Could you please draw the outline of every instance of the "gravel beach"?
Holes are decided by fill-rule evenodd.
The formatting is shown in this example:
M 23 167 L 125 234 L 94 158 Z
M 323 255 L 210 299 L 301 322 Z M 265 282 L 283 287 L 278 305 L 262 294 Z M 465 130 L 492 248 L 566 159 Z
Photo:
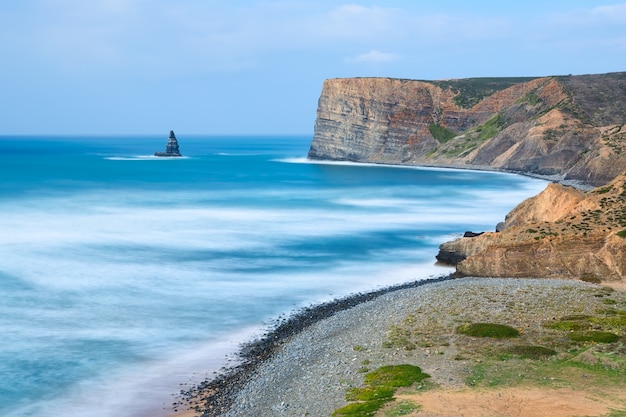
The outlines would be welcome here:
M 602 286 L 571 280 L 469 278 L 453 279 L 447 278 L 421 285 L 392 289 L 368 296 L 360 295 L 344 300 L 339 306 L 316 317 L 319 312 L 314 308 L 298 313 L 301 317 L 290 323 L 284 322 L 264 338 L 243 348 L 244 364 L 186 394 L 190 404 L 195 404 L 197 415 L 230 417 L 259 416 L 330 416 L 334 410 L 345 405 L 346 388 L 362 385 L 364 371 L 386 365 L 413 363 L 430 375 L 430 380 L 442 388 L 457 389 L 465 386 L 470 364 L 458 358 L 467 352 L 467 346 L 461 349 L 455 341 L 454 328 L 464 321 L 506 323 L 526 333 L 542 332 L 541 322 L 569 314 L 588 314 L 601 305 L 594 293 Z M 409 320 L 423 343 L 408 348 L 388 343 L 393 330 Z M 312 323 L 302 323 L 301 318 L 312 317 Z

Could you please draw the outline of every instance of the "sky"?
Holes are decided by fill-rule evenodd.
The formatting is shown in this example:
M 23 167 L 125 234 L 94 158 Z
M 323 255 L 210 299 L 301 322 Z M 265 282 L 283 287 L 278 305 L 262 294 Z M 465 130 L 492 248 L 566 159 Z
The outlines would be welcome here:
M 601 0 L 527 0 L 523 2 L 448 0 L 365 1 L 293 0 L 274 1 L 150 0 L 5 0 L 0 3 L 0 135 L 85 135 L 166 134 L 172 129 L 180 134 L 251 135 L 312 135 L 318 99 L 324 79 L 344 77 L 395 77 L 421 80 L 497 76 L 534 76 L 601 73 L 626 71 L 626 1 Z

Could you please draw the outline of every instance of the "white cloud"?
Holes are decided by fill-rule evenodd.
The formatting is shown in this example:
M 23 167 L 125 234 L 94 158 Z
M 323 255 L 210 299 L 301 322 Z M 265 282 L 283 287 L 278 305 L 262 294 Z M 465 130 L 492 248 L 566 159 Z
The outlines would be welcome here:
M 400 57 L 394 53 L 387 53 L 381 52 L 377 50 L 372 50 L 368 52 L 348 59 L 348 61 L 352 62 L 363 63 L 382 63 L 394 61 Z
M 470 12 L 441 7 L 427 11 L 408 1 L 403 8 L 365 5 L 354 3 L 339 5 L 329 1 L 307 2 L 300 0 L 219 2 L 199 0 L 172 1 L 162 0 L 31 0 L 39 6 L 12 14 L 0 31 L 0 53 L 17 61 L 35 63 L 42 67 L 69 74 L 115 74 L 137 77 L 161 78 L 218 72 L 246 71 L 261 65 L 271 66 L 278 59 L 307 55 L 318 62 L 335 62 L 350 51 L 370 51 L 350 58 L 349 62 L 374 63 L 409 62 L 412 57 L 425 57 L 449 51 L 446 56 L 467 54 L 473 49 L 478 53 L 491 44 L 493 51 L 504 51 L 500 45 L 508 49 L 540 50 L 553 39 L 579 45 L 586 42 L 623 43 L 623 36 L 602 37 L 606 26 L 618 32 L 626 20 L 626 4 L 574 10 L 557 15 L 533 14 L 531 18 L 509 14 Z M 579 28 L 598 27 L 583 37 Z M 23 45 L 18 53 L 14 45 Z
M 560 29 L 569 29 L 574 30 L 581 28 L 597 27 L 602 29 L 626 22 L 626 3 L 621 4 L 601 6 L 593 8 L 585 8 L 573 9 L 549 15 L 543 16 L 542 23 L 549 24 L 546 28 L 548 31 L 553 25 Z
M 600 6 L 590 10 L 591 16 L 598 18 L 601 20 L 615 22 L 626 22 L 626 3 L 620 4 L 604 6 Z
M 401 9 L 391 8 L 385 8 L 376 6 L 368 7 L 353 4 L 341 6 L 331 10 L 323 15 L 319 16 L 317 24 L 321 32 L 344 38 L 351 38 L 370 39 L 382 36 L 386 38 L 400 34 L 405 33 L 406 14 Z

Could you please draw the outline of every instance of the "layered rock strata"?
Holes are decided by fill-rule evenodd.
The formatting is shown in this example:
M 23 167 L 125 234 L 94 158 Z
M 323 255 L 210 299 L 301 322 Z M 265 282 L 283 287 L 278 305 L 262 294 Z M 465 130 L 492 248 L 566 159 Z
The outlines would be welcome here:
M 613 281 L 626 279 L 626 171 L 608 184 L 586 192 L 553 182 L 541 193 L 521 203 L 507 215 L 504 223 L 499 226 L 500 232 L 489 232 L 473 237 L 465 237 L 442 244 L 437 257 L 440 261 L 456 265 L 458 274 L 467 276 L 576 278 L 594 281 Z
M 313 140 L 309 152 L 309 158 L 362 162 L 494 169 L 545 176 L 560 180 L 569 180 L 597 186 L 610 181 L 626 168 L 626 72 L 598 75 L 545 77 L 537 78 L 485 78 L 439 81 L 424 81 L 382 78 L 326 79 L 319 100 Z

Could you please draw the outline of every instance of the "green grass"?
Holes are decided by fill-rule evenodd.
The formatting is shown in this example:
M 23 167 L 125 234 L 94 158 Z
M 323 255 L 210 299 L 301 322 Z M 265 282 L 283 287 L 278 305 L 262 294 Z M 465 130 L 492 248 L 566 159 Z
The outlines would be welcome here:
M 366 374 L 364 378 L 365 386 L 360 388 L 351 388 L 346 391 L 346 400 L 354 402 L 338 409 L 331 415 L 334 417 L 365 417 L 372 416 L 381 408 L 386 404 L 393 401 L 393 396 L 398 388 L 404 387 L 408 387 L 429 377 L 429 375 L 422 372 L 419 367 L 411 365 L 397 365 L 393 366 L 384 366 Z
M 332 417 L 367 417 L 374 416 L 378 410 L 389 401 L 381 400 L 379 401 L 373 401 L 353 403 L 347 405 L 333 412 Z
M 443 144 L 454 138 L 458 134 L 432 122 L 429 126 L 429 130 L 432 136 L 439 142 Z
M 623 230 L 622 230 L 616 233 L 618 237 L 625 238 L 626 240 L 626 229 L 625 229 Z
M 381 401 L 379 400 L 389 401 L 392 399 L 396 389 L 392 387 L 373 387 L 369 387 L 357 388 L 351 388 L 347 390 L 345 397 L 347 401 L 359 401 L 363 402 L 368 401 Z
M 458 326 L 456 330 L 459 333 L 475 337 L 504 338 L 511 338 L 519 336 L 520 332 L 516 329 L 507 325 L 488 323 L 469 323 Z
M 494 137 L 498 133 L 500 132 L 503 126 L 503 118 L 499 113 L 481 125 L 476 128 L 476 130 L 478 133 L 478 141 L 485 141 Z
M 541 346 L 533 345 L 514 345 L 505 350 L 507 353 L 511 353 L 524 359 L 543 359 L 558 354 L 555 350 Z
M 595 331 L 591 330 L 587 331 L 573 332 L 567 335 L 570 340 L 580 342 L 610 343 L 613 343 L 619 340 L 619 336 L 613 333 L 604 331 Z
M 392 387 L 396 388 L 403 387 L 407 387 L 430 376 L 424 374 L 418 366 L 406 365 L 384 366 L 365 375 L 365 383 L 368 385 L 378 387 Z
M 591 327 L 591 323 L 589 321 L 589 316 L 581 316 L 581 318 L 575 318 L 569 319 L 567 318 L 555 321 L 544 323 L 545 327 L 557 330 L 566 331 L 579 331 L 588 329 Z

